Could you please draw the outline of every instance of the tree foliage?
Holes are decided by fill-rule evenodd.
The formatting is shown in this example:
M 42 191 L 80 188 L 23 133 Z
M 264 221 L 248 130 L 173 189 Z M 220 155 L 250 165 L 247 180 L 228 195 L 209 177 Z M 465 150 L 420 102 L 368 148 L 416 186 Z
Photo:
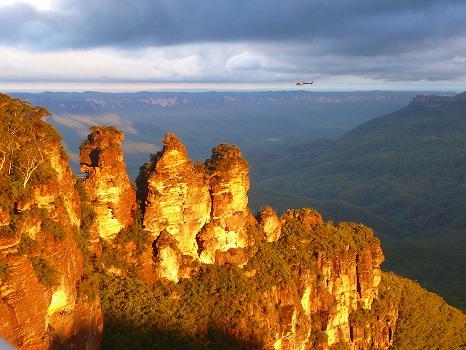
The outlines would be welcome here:
M 30 256 L 29 259 L 37 277 L 39 281 L 43 284 L 48 287 L 54 286 L 59 284 L 59 272 L 50 264 L 46 258 L 39 256 Z
M 32 182 L 38 184 L 49 178 L 51 170 L 50 166 L 46 166 L 48 150 L 52 144 L 59 145 L 60 137 L 53 127 L 43 121 L 50 114 L 45 108 L 32 106 L 27 102 L 11 98 L 4 94 L 0 94 L 0 137 L 0 194 L 9 194 L 3 198 L 2 208 L 11 209 L 13 203 L 29 196 L 30 192 L 29 186 Z
M 4 279 L 7 276 L 8 272 L 9 269 L 7 263 L 1 260 L 0 261 L 0 279 Z
M 463 349 L 466 344 L 466 316 L 459 310 L 447 304 L 439 295 L 429 292 L 421 287 L 419 284 L 409 279 L 403 278 L 391 273 L 384 273 L 382 281 L 384 285 L 380 288 L 385 288 L 383 298 L 398 298 L 398 318 L 394 335 L 394 349 L 411 349 L 415 350 L 428 349 L 441 349 L 458 350 Z

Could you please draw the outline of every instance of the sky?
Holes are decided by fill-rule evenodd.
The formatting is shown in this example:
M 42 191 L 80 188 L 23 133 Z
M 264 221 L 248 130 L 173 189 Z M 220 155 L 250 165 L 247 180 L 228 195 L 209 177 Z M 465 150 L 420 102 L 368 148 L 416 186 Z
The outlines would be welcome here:
M 316 83 L 308 89 L 339 90 L 365 90 L 380 89 L 403 90 L 466 90 L 466 1 L 462 0 L 0 0 L 0 90 L 124 90 L 229 89 L 294 89 L 297 80 L 312 80 Z

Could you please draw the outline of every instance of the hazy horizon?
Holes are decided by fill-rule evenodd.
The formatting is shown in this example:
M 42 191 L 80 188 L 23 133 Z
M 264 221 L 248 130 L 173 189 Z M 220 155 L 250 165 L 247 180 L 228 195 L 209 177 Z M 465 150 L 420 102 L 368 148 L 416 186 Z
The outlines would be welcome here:
M 371 92 L 375 91 L 388 92 L 406 92 L 447 93 L 459 93 L 466 91 L 466 87 L 462 88 L 455 88 L 451 86 L 424 88 L 410 87 L 401 88 L 379 86 L 369 87 L 361 87 L 345 88 L 341 87 L 327 88 L 314 87 L 310 88 L 295 87 L 291 84 L 284 85 L 244 84 L 157 84 L 144 85 L 134 84 L 76 84 L 72 83 L 59 85 L 46 83 L 20 84 L 5 85 L 0 83 L 0 92 L 7 93 L 32 93 L 55 92 L 70 92 L 125 93 L 150 92 L 149 93 L 165 93 L 185 92 L 194 93 L 217 92 L 295 92 L 303 91 L 308 92 L 324 93 L 347 92 Z

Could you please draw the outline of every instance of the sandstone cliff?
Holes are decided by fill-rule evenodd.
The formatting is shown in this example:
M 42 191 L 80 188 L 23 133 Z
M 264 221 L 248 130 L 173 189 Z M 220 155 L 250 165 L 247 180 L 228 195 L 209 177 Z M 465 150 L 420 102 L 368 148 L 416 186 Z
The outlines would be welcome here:
M 42 120 L 48 114 L 45 110 L 33 107 L 23 102 L 0 95 L 1 136 L 0 148 L 6 160 L 0 169 L 1 177 L 0 183 L 2 220 L 0 228 L 0 262 L 3 268 L 0 277 L 0 335 L 20 348 L 41 349 L 67 344 L 89 349 L 98 349 L 101 337 L 103 321 L 98 297 L 93 301 L 78 293 L 78 286 L 83 276 L 83 255 L 79 247 L 81 216 L 80 200 L 74 186 L 75 181 L 62 148 L 58 134 Z
M 253 219 L 248 207 L 248 198 L 247 194 L 250 185 L 248 176 L 249 166 L 236 146 L 221 144 L 213 149 L 211 158 L 206 161 L 206 168 L 209 174 L 210 190 L 212 200 L 211 223 L 210 230 L 205 231 L 200 237 L 200 241 L 202 245 L 201 252 L 201 261 L 205 263 L 214 263 L 216 252 L 224 252 L 230 249 L 239 248 L 245 248 L 248 243 L 247 239 L 246 226 Z
M 277 275 L 288 279 L 287 283 L 273 283 L 262 299 L 265 306 L 257 310 L 258 323 L 266 323 L 269 328 L 269 339 L 267 347 L 278 349 L 315 348 L 327 348 L 337 344 L 349 346 L 353 348 L 388 348 L 393 340 L 388 337 L 388 323 L 391 319 L 383 319 L 378 327 L 367 334 L 365 338 L 355 336 L 355 325 L 352 321 L 352 315 L 361 309 L 370 310 L 373 301 L 377 296 L 377 288 L 381 277 L 380 265 L 383 260 L 379 242 L 370 230 L 361 225 L 351 224 L 342 224 L 336 227 L 322 221 L 321 215 L 311 209 L 289 210 L 281 218 L 280 223 L 282 235 L 278 240 L 271 240 L 266 229 L 271 227 L 278 232 L 272 211 L 268 208 L 260 213 L 264 221 L 272 221 L 273 225 L 264 225 L 267 241 L 266 246 L 277 254 L 283 249 L 295 251 L 282 254 L 284 266 L 290 266 L 290 277 L 282 272 Z M 260 251 L 245 268 L 248 273 L 259 274 L 268 274 L 272 271 L 259 271 L 263 269 L 273 269 L 277 267 L 259 263 L 272 258 L 273 253 L 266 254 Z
M 448 111 L 456 110 L 463 111 L 466 109 L 466 92 L 465 92 L 452 96 L 446 96 L 424 95 L 418 95 L 412 100 L 411 104 L 422 107 L 427 110 Z

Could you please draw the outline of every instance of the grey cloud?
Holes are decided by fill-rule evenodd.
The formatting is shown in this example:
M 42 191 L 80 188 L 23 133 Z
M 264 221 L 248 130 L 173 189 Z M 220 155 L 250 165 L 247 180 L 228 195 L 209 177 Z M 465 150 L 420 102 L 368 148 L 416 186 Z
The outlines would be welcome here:
M 185 45 L 183 56 L 194 54 L 199 60 L 199 75 L 187 76 L 202 81 L 286 81 L 306 77 L 321 79 L 337 76 L 348 76 L 389 81 L 430 81 L 466 79 L 466 0 L 208 0 L 62 0 L 56 10 L 40 12 L 27 5 L 0 7 L 0 45 L 13 46 L 28 50 L 61 52 L 70 49 L 114 48 L 128 56 L 139 54 L 141 48 L 164 46 L 163 50 L 174 52 L 181 44 L 200 44 L 215 47 L 220 51 L 229 45 L 236 45 L 234 50 L 230 49 L 224 61 L 218 60 L 215 67 L 203 54 L 203 49 L 193 49 L 193 53 L 186 54 L 194 45 Z M 114 62 L 115 68 L 105 75 L 95 77 L 95 81 L 131 81 L 129 77 L 119 75 L 119 68 L 128 67 Z M 66 81 L 70 78 L 65 73 L 55 76 L 46 71 L 38 80 Z M 30 77 L 18 74 L 2 77 L 4 81 L 27 81 Z M 186 79 L 186 70 L 177 71 L 175 66 L 168 79 Z M 167 70 L 167 63 L 175 60 L 172 55 L 161 61 L 159 71 Z M 147 76 L 147 81 L 167 80 L 167 74 L 160 78 Z M 72 119 L 79 124 L 88 125 L 85 120 Z M 135 132 L 130 125 L 122 125 L 131 132 Z M 89 82 L 89 73 L 81 79 Z M 101 123 L 110 122 L 108 115 Z M 133 79 L 145 81 L 145 76 Z M 187 65 L 181 61 L 176 67 Z
M 298 43 L 289 43 L 281 45 L 262 45 L 259 49 L 265 57 L 272 57 L 276 59 L 275 64 L 262 64 L 261 71 L 265 81 L 271 77 L 276 81 L 286 82 L 295 79 L 306 79 L 320 81 L 325 81 L 333 77 L 346 77 L 347 81 L 351 81 L 352 77 L 382 80 L 389 82 L 404 81 L 464 81 L 466 77 L 466 38 L 445 41 L 442 45 L 420 51 L 404 52 L 395 56 L 385 55 L 372 56 L 354 55 L 350 53 L 318 54 L 318 48 L 311 46 L 303 46 Z
M 237 71 L 246 70 L 246 71 L 259 69 L 261 66 L 261 62 L 259 58 L 254 56 L 247 53 L 237 55 L 230 57 L 226 63 L 226 68 L 233 71 Z
M 295 0 L 244 0 L 230 1 L 208 0 L 138 0 L 63 0 L 58 11 L 39 12 L 25 5 L 0 9 L 0 29 L 3 33 L 0 39 L 4 44 L 18 44 L 38 49 L 89 48 L 106 46 L 128 48 L 202 42 L 255 41 L 259 42 L 298 41 L 305 45 L 321 45 L 321 52 L 343 53 L 368 56 L 382 54 L 395 54 L 435 44 L 449 38 L 466 35 L 466 2 L 458 0 L 326 0 L 299 1 Z
M 153 144 L 149 143 L 139 142 L 125 141 L 122 146 L 125 152 L 125 153 L 132 154 L 155 154 L 158 150 L 158 148 Z

